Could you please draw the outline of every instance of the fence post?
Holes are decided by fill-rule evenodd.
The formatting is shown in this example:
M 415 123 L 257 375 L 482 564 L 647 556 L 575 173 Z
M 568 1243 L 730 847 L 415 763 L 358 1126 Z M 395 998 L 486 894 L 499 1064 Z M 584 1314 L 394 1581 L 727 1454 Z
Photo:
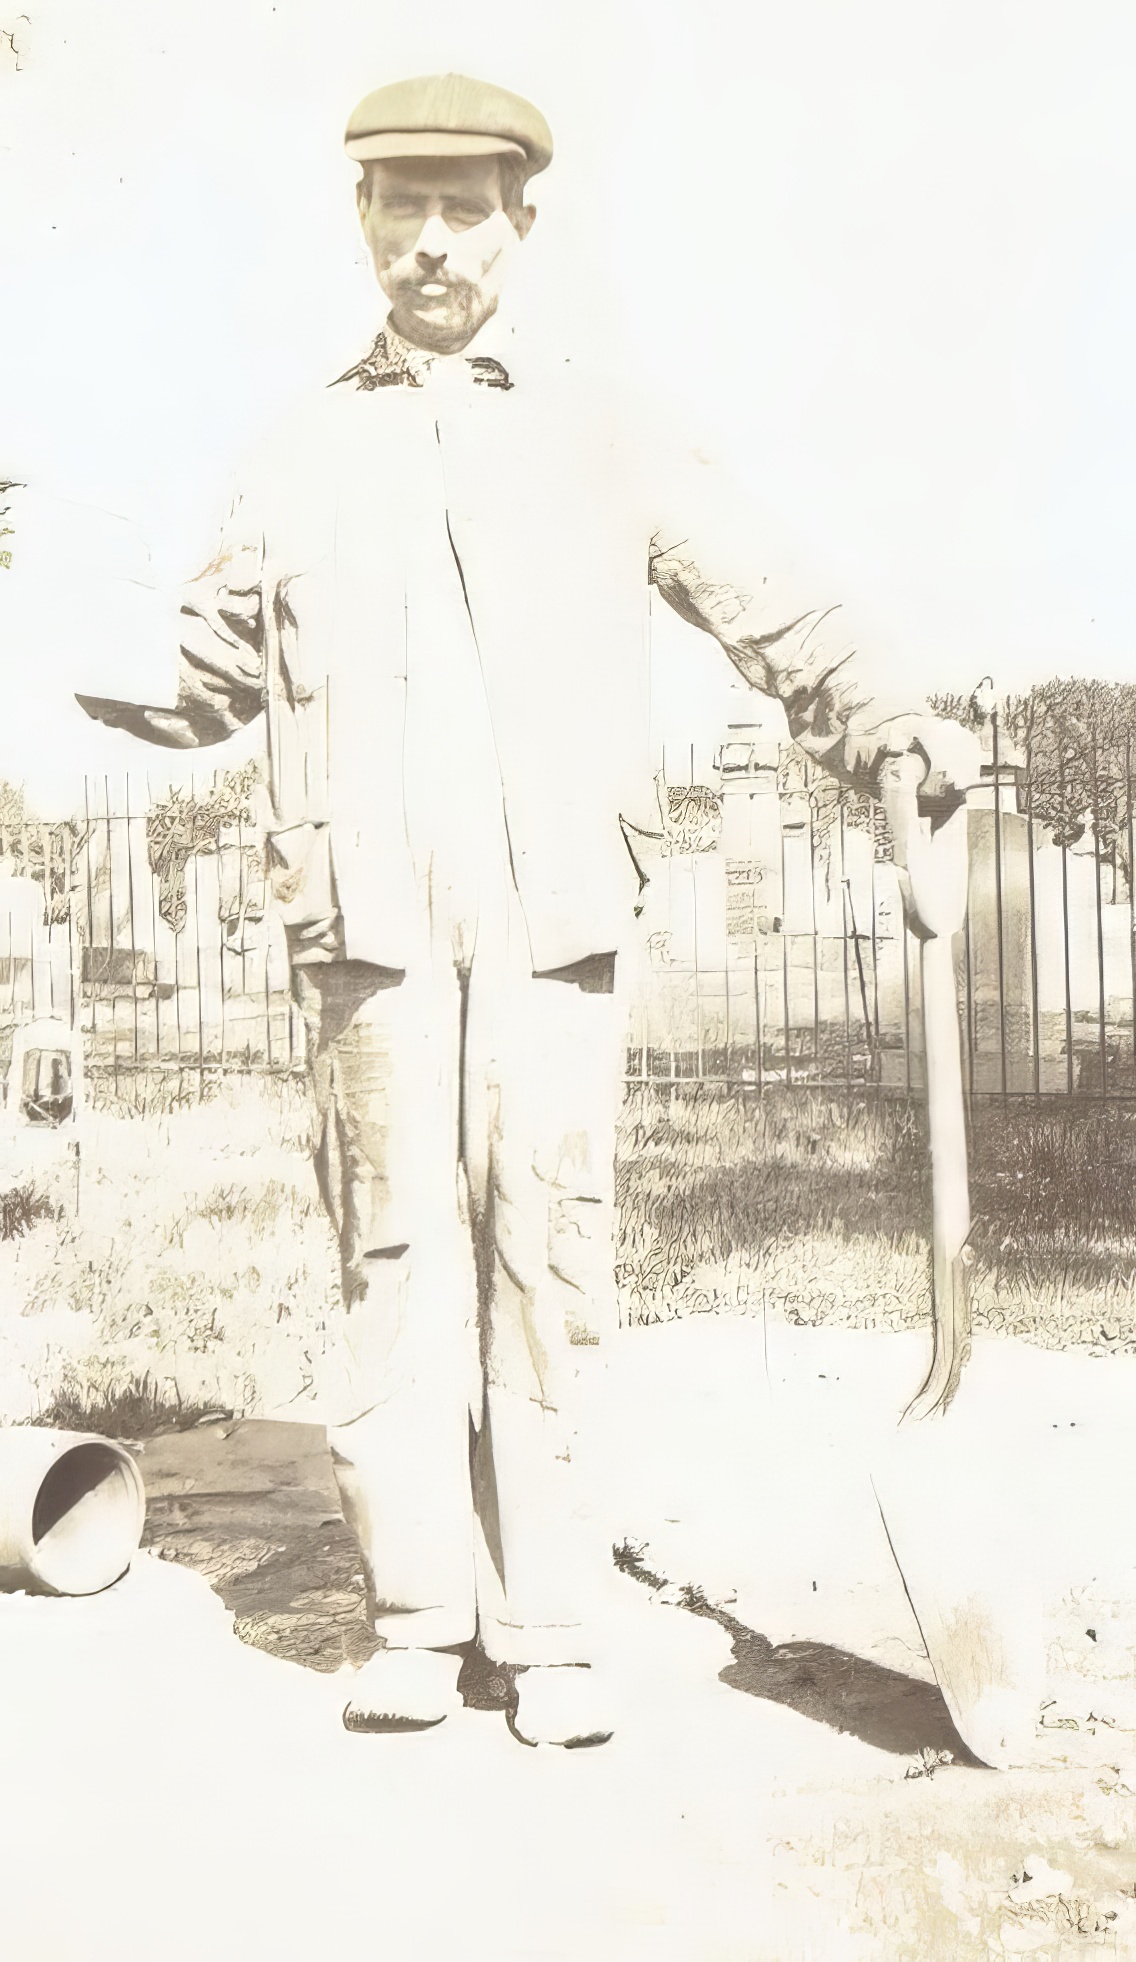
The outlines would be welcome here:
M 1034 814 L 1034 786 L 1032 740 L 1027 736 L 1025 756 L 1026 762 L 1027 840 L 1030 950 L 1032 1076 L 1034 1096 L 1039 1096 L 1041 1085 L 1041 1036 L 1037 940 L 1036 849 Z
M 110 995 L 113 1081 L 116 1099 L 119 1094 L 119 1064 L 117 1034 L 118 995 L 115 972 L 116 930 L 114 894 L 113 853 L 108 776 L 104 778 L 109 940 L 107 958 L 107 983 Z
M 138 967 L 130 803 L 130 779 L 127 773 L 125 779 L 125 811 L 126 857 L 130 927 L 131 983 L 133 1019 L 133 1061 L 136 1070 L 140 1062 L 139 1044 Z
M 1005 948 L 1004 939 L 1001 774 L 1001 761 L 998 712 L 996 706 L 991 713 L 991 728 L 994 796 L 994 856 L 997 965 L 998 986 L 999 1084 L 1001 1095 L 1006 1098 L 1008 1084 L 1005 1004 Z
M 97 1059 L 97 993 L 95 983 L 94 942 L 94 892 L 91 859 L 93 828 L 90 813 L 90 780 L 84 775 L 84 830 L 83 853 L 85 873 L 87 925 L 85 944 L 81 944 L 79 956 L 79 1003 L 81 1020 L 84 984 L 83 969 L 86 965 L 86 986 L 89 991 L 91 1008 L 90 1027 L 90 1046 L 92 1061 Z
M 1090 742 L 1092 789 L 1091 793 L 1093 829 L 1094 887 L 1095 898 L 1098 983 L 1098 1044 L 1100 1079 L 1100 1097 L 1103 1102 L 1107 1097 L 1107 1014 L 1104 933 L 1099 792 L 1099 759 L 1095 731 Z
M 1136 1088 L 1136 862 L 1134 858 L 1134 824 L 1131 738 L 1127 737 L 1125 748 L 1129 909 L 1129 942 L 1132 1009 L 1132 1051 L 1133 1087 Z

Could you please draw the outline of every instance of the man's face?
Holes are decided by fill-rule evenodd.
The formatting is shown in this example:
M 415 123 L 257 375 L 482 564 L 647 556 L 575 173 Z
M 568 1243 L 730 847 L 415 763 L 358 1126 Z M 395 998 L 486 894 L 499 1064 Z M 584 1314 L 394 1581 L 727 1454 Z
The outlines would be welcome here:
M 530 206 L 507 214 L 503 206 L 501 160 L 491 156 L 471 158 L 423 158 L 380 160 L 371 165 L 358 190 L 361 222 L 381 287 L 391 301 L 390 323 L 404 338 L 430 352 L 445 354 L 461 351 L 496 310 L 511 250 L 526 235 L 536 213 Z

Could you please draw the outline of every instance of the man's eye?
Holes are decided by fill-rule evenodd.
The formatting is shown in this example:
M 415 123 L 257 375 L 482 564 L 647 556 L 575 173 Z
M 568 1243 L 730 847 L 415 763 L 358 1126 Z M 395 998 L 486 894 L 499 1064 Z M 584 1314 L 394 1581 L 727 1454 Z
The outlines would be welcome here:
M 489 215 L 489 208 L 480 205 L 460 203 L 446 203 L 444 214 L 446 223 L 452 228 L 469 228 L 485 220 Z
M 414 216 L 418 209 L 417 203 L 412 197 L 388 196 L 383 197 L 382 204 L 383 210 L 393 216 Z

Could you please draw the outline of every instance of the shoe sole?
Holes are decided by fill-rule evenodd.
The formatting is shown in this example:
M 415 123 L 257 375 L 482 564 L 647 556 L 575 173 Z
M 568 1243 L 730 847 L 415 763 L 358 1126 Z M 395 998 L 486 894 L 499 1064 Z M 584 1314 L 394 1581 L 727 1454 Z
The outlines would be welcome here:
M 543 1740 L 556 1748 L 562 1748 L 572 1750 L 595 1748 L 609 1742 L 614 1734 L 613 1730 L 606 1732 L 597 1732 L 582 1736 L 555 1740 Z M 540 1741 L 528 1738 L 517 1728 L 514 1712 L 506 1711 L 506 1722 L 511 1735 L 521 1744 L 528 1748 L 539 1748 Z
M 342 1719 L 344 1728 L 354 1734 L 395 1734 L 425 1731 L 438 1727 L 445 1719 L 445 1715 L 430 1719 L 420 1719 L 392 1716 L 371 1715 L 357 1712 L 349 1706 L 344 1710 Z

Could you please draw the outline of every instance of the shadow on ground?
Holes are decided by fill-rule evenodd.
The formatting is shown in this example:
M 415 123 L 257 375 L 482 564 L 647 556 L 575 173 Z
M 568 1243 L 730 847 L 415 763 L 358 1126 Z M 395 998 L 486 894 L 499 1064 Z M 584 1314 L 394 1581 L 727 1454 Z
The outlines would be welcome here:
M 312 1425 L 249 1421 L 211 1424 L 151 1439 L 139 1450 L 148 1503 L 145 1543 L 151 1551 L 201 1572 L 231 1611 L 240 1639 L 278 1657 L 325 1673 L 360 1663 L 375 1649 L 358 1549 L 341 1516 L 324 1431 Z M 733 1659 L 721 1673 L 721 1681 L 899 1756 L 948 1751 L 956 1764 L 976 1764 L 955 1730 L 938 1688 L 835 1648 L 813 1642 L 775 1645 L 690 1586 L 675 1591 L 677 1608 L 716 1621 L 732 1641 Z M 480 1709 L 505 1709 L 513 1698 L 512 1674 L 471 1650 L 464 1659 L 460 1685 L 467 1704 Z M 645 1564 L 640 1548 L 616 1548 L 616 1565 L 630 1579 L 657 1590 L 668 1582 Z
M 971 1768 L 981 1765 L 959 1737 L 939 1688 L 826 1644 L 799 1641 L 776 1645 L 706 1598 L 698 1587 L 686 1585 L 675 1590 L 674 1604 L 678 1609 L 716 1622 L 730 1637 L 734 1660 L 721 1671 L 719 1679 L 730 1688 L 787 1707 L 807 1718 L 893 1754 L 916 1758 L 925 1753 L 946 1753 L 954 1763 Z M 642 1549 L 627 1544 L 614 1550 L 619 1571 L 656 1591 L 670 1583 L 646 1565 Z
M 146 1547 L 202 1574 L 234 1615 L 236 1632 L 243 1641 L 279 1657 L 325 1673 L 363 1662 L 376 1646 L 369 1624 L 359 1550 L 342 1517 L 323 1429 L 312 1425 L 252 1421 L 210 1424 L 149 1439 L 141 1449 L 140 1465 L 147 1489 Z

